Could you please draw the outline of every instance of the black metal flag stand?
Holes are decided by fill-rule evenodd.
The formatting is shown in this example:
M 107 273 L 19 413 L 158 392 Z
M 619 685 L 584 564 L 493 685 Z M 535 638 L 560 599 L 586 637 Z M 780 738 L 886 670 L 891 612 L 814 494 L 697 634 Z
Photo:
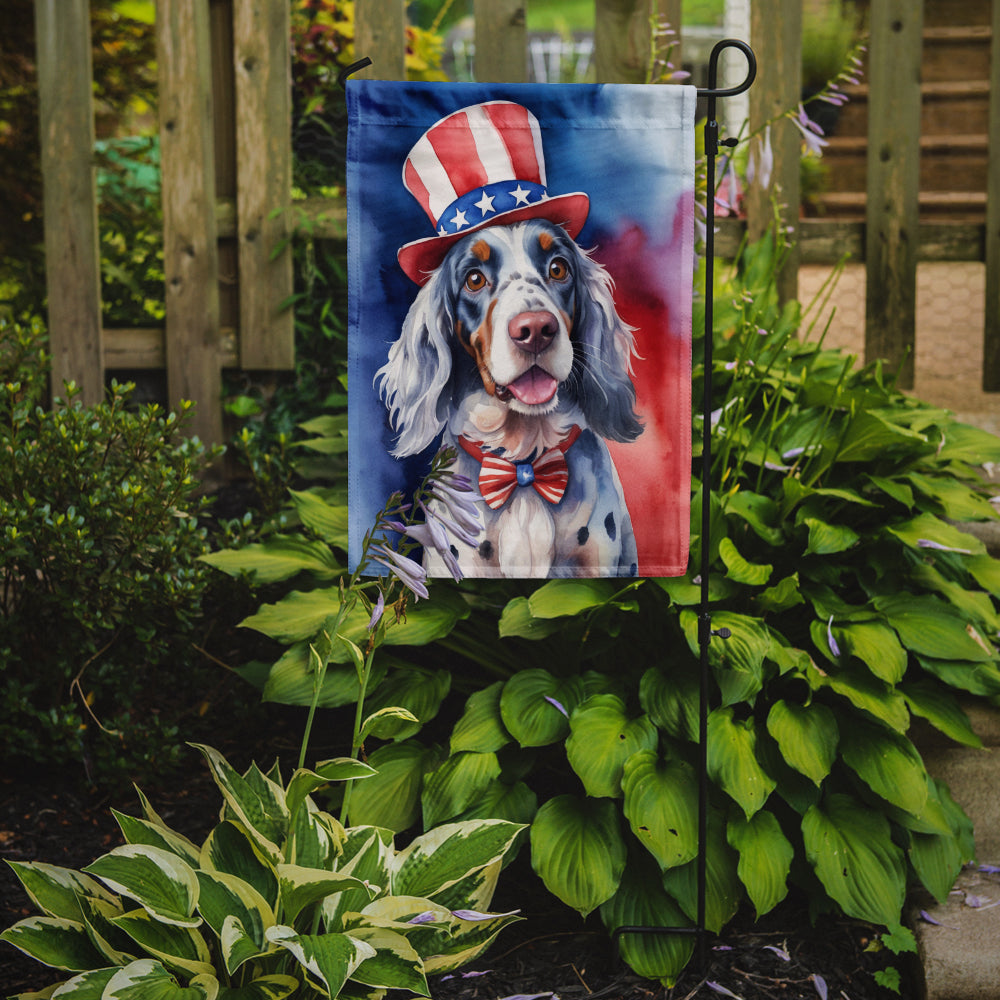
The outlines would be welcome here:
M 697 936 L 698 960 L 702 971 L 706 965 L 705 943 L 706 926 L 708 778 L 707 773 L 707 724 L 709 693 L 709 648 L 712 637 L 728 638 L 729 629 L 712 630 L 709 606 L 709 552 L 710 518 L 711 430 L 714 262 L 715 174 L 716 158 L 722 146 L 736 146 L 737 138 L 720 139 L 716 111 L 716 99 L 741 94 L 748 90 L 756 76 L 756 58 L 749 44 L 735 39 L 723 39 L 715 45 L 710 56 L 708 70 L 708 87 L 697 91 L 698 96 L 707 98 L 707 119 L 704 128 L 704 143 L 707 167 L 705 256 L 704 369 L 702 469 L 702 494 L 699 627 L 698 632 L 700 656 L 699 735 L 699 774 L 697 886 L 697 918 L 695 927 L 621 926 L 614 931 L 613 939 L 617 943 L 623 934 L 693 934 Z M 728 48 L 736 48 L 744 53 L 749 67 L 742 84 L 729 88 L 717 88 L 718 64 L 722 52 Z M 338 82 L 342 88 L 350 75 L 371 64 L 371 59 L 365 57 L 339 71 Z

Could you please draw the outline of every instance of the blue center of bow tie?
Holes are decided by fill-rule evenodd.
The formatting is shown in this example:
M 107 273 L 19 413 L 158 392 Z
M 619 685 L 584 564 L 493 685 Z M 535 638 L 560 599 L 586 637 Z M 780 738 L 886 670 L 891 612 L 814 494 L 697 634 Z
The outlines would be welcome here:
M 518 485 L 523 487 L 533 484 L 535 477 L 534 468 L 530 462 L 524 462 L 516 464 L 516 474 Z

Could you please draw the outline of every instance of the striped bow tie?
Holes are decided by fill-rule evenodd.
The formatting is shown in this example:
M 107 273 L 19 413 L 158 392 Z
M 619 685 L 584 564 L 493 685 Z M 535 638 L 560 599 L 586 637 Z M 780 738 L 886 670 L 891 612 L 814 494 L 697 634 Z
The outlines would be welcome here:
M 574 425 L 565 439 L 556 446 L 546 450 L 533 461 L 512 462 L 492 452 L 485 451 L 481 446 L 461 436 L 458 442 L 464 450 L 482 464 L 478 480 L 480 493 L 489 507 L 496 510 L 504 505 L 518 487 L 531 486 L 544 499 L 550 503 L 560 503 L 568 484 L 569 473 L 565 454 L 580 434 L 580 426 Z

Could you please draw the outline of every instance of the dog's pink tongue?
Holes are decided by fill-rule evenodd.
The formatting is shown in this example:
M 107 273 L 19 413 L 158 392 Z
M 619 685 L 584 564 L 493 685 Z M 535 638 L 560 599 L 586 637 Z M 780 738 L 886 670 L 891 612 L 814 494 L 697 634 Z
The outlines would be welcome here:
M 558 388 L 558 382 L 552 376 L 536 365 L 508 386 L 509 390 L 518 400 L 527 405 L 537 405 L 549 402 L 555 394 Z

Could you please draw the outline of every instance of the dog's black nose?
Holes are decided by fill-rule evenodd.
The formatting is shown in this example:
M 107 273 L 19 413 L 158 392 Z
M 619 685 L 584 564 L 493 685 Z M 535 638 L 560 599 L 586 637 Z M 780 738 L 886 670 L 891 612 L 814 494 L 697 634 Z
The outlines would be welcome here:
M 512 318 L 508 325 L 509 337 L 522 349 L 537 354 L 549 346 L 558 331 L 558 321 L 552 313 L 547 311 L 525 311 Z

